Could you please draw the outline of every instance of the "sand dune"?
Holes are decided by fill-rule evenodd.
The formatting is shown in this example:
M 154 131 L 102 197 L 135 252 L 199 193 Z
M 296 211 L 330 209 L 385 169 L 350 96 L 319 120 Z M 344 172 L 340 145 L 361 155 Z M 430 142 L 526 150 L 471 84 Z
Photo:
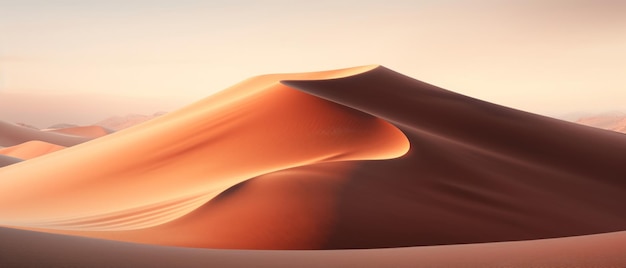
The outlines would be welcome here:
M 113 131 L 105 129 L 104 127 L 98 126 L 77 126 L 75 127 L 58 128 L 52 129 L 46 129 L 42 131 L 47 132 L 51 132 L 82 137 L 93 139 L 94 138 L 98 138 L 109 134 L 113 132 Z
M 282 252 L 173 250 L 172 258 L 197 254 L 225 254 L 223 267 L 245 265 L 236 261 L 252 256 L 244 262 L 278 267 L 290 260 L 311 260 L 310 267 L 321 267 L 326 259 L 338 268 L 347 265 L 369 267 L 392 266 L 406 267 L 418 260 L 434 266 L 498 267 L 502 264 L 521 267 L 579 264 L 616 267 L 626 263 L 619 246 L 625 245 L 626 215 L 626 167 L 623 160 L 626 136 L 540 116 L 480 101 L 415 80 L 377 65 L 315 73 L 267 75 L 251 78 L 197 103 L 126 130 L 0 170 L 0 225 L 31 231 L 3 230 L 14 241 L 35 237 L 76 248 L 85 243 L 128 247 L 138 255 L 172 250 L 154 245 L 231 249 L 358 249 L 415 246 L 425 247 L 363 251 L 308 251 Z M 152 247 L 37 233 L 33 231 L 152 244 Z M 116 254 L 97 246 L 90 250 Z
M 403 155 L 409 147 L 405 136 L 395 127 L 380 119 L 289 88 L 277 82 L 283 78 L 299 79 L 310 75 L 295 74 L 263 76 L 248 80 L 212 97 L 174 113 L 168 114 L 134 128 L 100 138 L 82 146 L 75 146 L 44 158 L 33 159 L 28 167 L 11 166 L 0 170 L 0 177 L 8 177 L 13 179 L 0 181 L 0 208 L 7 209 L 0 221 L 4 225 L 76 230 L 119 230 L 143 228 L 170 221 L 189 212 L 224 190 L 244 180 L 278 170 L 320 162 L 362 159 L 385 159 Z M 344 70 L 314 74 L 322 78 L 342 76 L 355 70 Z M 55 181 L 43 191 L 29 189 L 28 185 L 40 185 Z M 9 210 L 16 203 L 22 204 L 19 210 Z M 53 174 L 58 180 L 50 179 L 48 174 Z
M 261 268 L 300 267 L 304 268 L 323 267 L 428 267 L 439 268 L 462 267 L 466 268 L 535 267 L 623 267 L 626 257 L 622 250 L 626 247 L 626 232 L 611 233 L 567 238 L 493 243 L 441 246 L 414 247 L 387 249 L 298 251 L 292 250 L 259 251 L 251 250 L 224 250 L 169 247 L 137 244 L 34 232 L 0 228 L 0 266 L 8 267 L 211 267 L 233 268 L 238 267 L 257 267 Z
M 4 155 L 0 155 L 0 168 L 3 167 L 17 163 L 21 162 L 23 160 L 21 159 L 9 156 Z
M 40 131 L 38 130 L 20 126 L 10 123 L 4 121 L 0 121 L 0 145 L 5 147 L 17 145 L 25 142 L 37 140 L 64 146 L 72 146 L 89 140 L 88 138 L 65 135 Z
M 24 143 L 17 145 L 5 148 L 0 148 L 0 155 L 4 155 L 13 157 L 21 159 L 30 159 L 53 152 L 66 148 L 63 146 L 40 141 L 29 141 Z
M 161 112 L 150 115 L 131 114 L 124 116 L 116 116 L 105 119 L 94 124 L 105 128 L 117 131 L 120 130 L 131 127 L 150 120 L 165 114 L 164 112 Z
M 626 114 L 620 113 L 616 113 L 612 114 L 604 114 L 592 116 L 583 117 L 576 120 L 575 122 L 581 124 L 585 125 L 618 132 L 626 133 Z

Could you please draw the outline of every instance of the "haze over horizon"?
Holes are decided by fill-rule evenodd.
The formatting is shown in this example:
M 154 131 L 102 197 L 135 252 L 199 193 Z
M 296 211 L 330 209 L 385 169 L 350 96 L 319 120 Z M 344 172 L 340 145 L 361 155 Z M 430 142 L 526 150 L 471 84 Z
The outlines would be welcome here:
M 282 1 L 51 1 L 32 0 L 28 1 L 0 1 L 0 30 L 3 34 L 0 44 L 0 112 L 2 119 L 36 124 L 42 127 L 62 121 L 70 123 L 91 123 L 105 116 L 170 111 L 196 101 L 250 77 L 261 74 L 324 70 L 371 64 L 381 64 L 426 82 L 476 98 L 523 110 L 551 116 L 581 111 L 626 110 L 626 76 L 626 18 L 622 15 L 626 5 L 623 1 L 448 1 L 319 1 L 306 3 Z

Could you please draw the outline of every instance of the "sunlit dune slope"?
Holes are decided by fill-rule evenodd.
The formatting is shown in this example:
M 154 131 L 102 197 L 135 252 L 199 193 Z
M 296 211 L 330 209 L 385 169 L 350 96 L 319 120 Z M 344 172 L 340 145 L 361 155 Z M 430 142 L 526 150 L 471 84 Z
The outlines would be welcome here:
M 96 138 L 110 134 L 113 131 L 108 130 L 103 127 L 99 126 L 79 126 L 77 127 L 73 127 L 54 129 L 47 129 L 43 131 L 48 132 L 52 132 L 82 137 L 91 138 Z
M 30 128 L 20 126 L 3 121 L 0 121 L 0 145 L 5 147 L 17 145 L 28 141 L 37 140 L 64 146 L 72 146 L 89 140 L 89 138 L 72 136 L 54 133 L 45 132 Z
M 409 145 L 403 133 L 389 123 L 372 116 L 289 88 L 279 83 L 280 79 L 295 79 L 312 77 L 331 78 L 355 72 L 351 69 L 310 74 L 272 75 L 253 78 L 177 112 L 168 114 L 141 125 L 39 158 L 32 159 L 29 165 L 7 167 L 0 170 L 0 177 L 11 179 L 0 180 L 0 225 L 75 230 L 121 230 L 143 228 L 173 220 L 196 208 L 224 190 L 242 181 L 274 171 L 321 162 L 363 159 L 385 159 L 402 156 L 407 150 Z
M 0 225 L 26 229 L 152 244 L 194 247 L 264 249 L 315 249 L 366 248 L 474 243 L 574 236 L 626 230 L 626 169 L 623 154 L 626 149 L 626 136 L 514 110 L 467 97 L 415 80 L 382 67 L 368 66 L 328 72 L 258 76 L 245 81 L 197 103 L 130 129 L 24 163 L 0 169 Z
M 66 148 L 55 144 L 39 141 L 30 141 L 21 144 L 5 148 L 0 149 L 0 155 L 4 155 L 22 159 L 30 159 L 53 152 Z

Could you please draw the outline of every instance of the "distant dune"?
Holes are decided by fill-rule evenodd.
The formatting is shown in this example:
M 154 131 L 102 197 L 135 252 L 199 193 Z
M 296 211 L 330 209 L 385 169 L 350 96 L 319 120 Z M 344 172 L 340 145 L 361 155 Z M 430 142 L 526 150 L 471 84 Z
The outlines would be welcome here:
M 28 141 L 37 140 L 64 146 L 72 146 L 90 140 L 87 138 L 74 136 L 70 136 L 56 133 L 43 132 L 38 130 L 21 126 L 0 120 L 0 146 L 4 146 L 4 147 L 17 145 Z
M 622 248 L 626 245 L 626 193 L 625 136 L 495 105 L 430 85 L 377 65 L 322 72 L 255 76 L 190 106 L 118 132 L 19 164 L 0 168 L 0 226 L 2 251 L 19 256 L 44 254 L 34 259 L 23 257 L 22 262 L 34 266 L 64 259 L 76 266 L 96 266 L 111 257 L 110 264 L 122 259 L 143 266 L 167 266 L 177 259 L 176 265 L 214 264 L 223 267 L 320 267 L 520 267 L 620 267 L 626 265 Z M 322 250 L 318 251 L 229 251 L 225 249 Z M 140 243 L 147 245 L 128 244 L 116 241 Z M 344 251 L 331 249 L 364 249 Z M 86 255 L 72 253 L 83 250 Z
M 613 113 L 609 114 L 602 114 L 591 116 L 587 116 L 578 119 L 574 122 L 585 125 L 618 132 L 626 133 L 626 114 L 622 113 Z
M 10 165 L 21 162 L 23 160 L 21 159 L 5 155 L 1 155 L 0 153 L 0 167 L 4 167 Z M 3 149 L 1 148 L 0 148 L 1 151 Z
M 74 127 L 54 128 L 49 128 L 42 131 L 48 132 L 52 132 L 82 137 L 89 138 L 96 138 L 104 136 L 114 132 L 105 128 L 100 126 L 72 126 Z
M 5 148 L 0 148 L 0 155 L 4 155 L 26 160 L 26 159 L 30 159 L 53 152 L 60 150 L 65 148 L 65 147 L 58 145 L 40 141 L 29 141 L 24 143 L 17 145 Z
M 151 115 L 130 114 L 125 116 L 116 116 L 105 119 L 94 124 L 95 125 L 104 127 L 108 129 L 115 130 L 121 130 L 144 122 L 165 114 L 164 112 L 161 112 Z

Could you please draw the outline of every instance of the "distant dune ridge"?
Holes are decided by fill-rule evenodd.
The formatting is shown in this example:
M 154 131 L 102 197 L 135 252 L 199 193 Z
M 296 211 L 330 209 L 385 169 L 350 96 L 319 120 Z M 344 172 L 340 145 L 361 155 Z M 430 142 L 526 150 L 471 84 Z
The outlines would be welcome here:
M 4 155 L 13 157 L 21 159 L 30 159 L 53 152 L 66 148 L 63 146 L 49 143 L 35 140 L 36 141 L 30 141 L 17 145 L 5 148 L 0 148 L 0 155 Z
M 6 155 L 4 155 L 0 154 L 0 167 L 4 167 L 10 165 L 21 162 L 23 160 L 18 158 Z M 1 151 L 3 149 L 1 148 L 0 148 Z
M 88 138 L 96 138 L 104 136 L 109 134 L 113 132 L 113 131 L 105 128 L 101 126 L 67 126 L 69 127 L 57 128 L 49 128 L 42 131 L 52 132 L 71 135 L 76 136 Z
M 5 147 L 17 145 L 28 141 L 37 140 L 64 146 L 72 146 L 89 140 L 89 138 L 65 135 L 62 134 L 45 132 L 11 123 L 4 121 L 0 121 L 0 145 Z
M 610 130 L 618 132 L 626 133 L 626 114 L 622 113 L 610 113 L 608 114 L 602 114 L 590 116 L 582 117 L 576 120 L 575 122 L 581 124 L 599 128 Z
M 94 124 L 94 125 L 117 131 L 142 123 L 165 114 L 165 112 L 157 112 L 157 113 L 150 115 L 131 114 L 124 116 L 116 116 L 105 119 L 98 122 Z
M 86 243 L 128 247 L 135 255 L 127 256 L 128 260 L 148 265 L 163 263 L 145 257 L 148 252 L 161 252 L 172 258 L 186 258 L 195 253 L 160 246 L 226 249 L 361 249 L 409 247 L 413 248 L 370 251 L 392 266 L 473 267 L 529 267 L 574 264 L 583 266 L 618 267 L 626 265 L 626 254 L 618 248 L 626 245 L 626 169 L 623 154 L 626 150 L 625 135 L 586 127 L 484 102 L 427 84 L 380 66 L 366 66 L 323 72 L 255 76 L 194 104 L 136 126 L 17 165 L 0 168 L 0 225 L 9 242 L 0 242 L 14 254 L 33 254 L 42 250 L 30 246 L 17 250 L 8 245 L 37 237 L 75 249 Z M 237 264 L 232 256 L 252 256 L 249 264 L 283 268 L 290 258 L 327 260 L 302 264 L 308 267 L 342 267 L 349 265 L 380 267 L 385 264 L 364 261 L 369 251 L 326 251 L 258 253 L 254 251 L 221 251 L 211 260 L 226 267 L 244 267 L 246 262 Z M 103 240 L 83 240 L 65 235 L 150 244 L 133 245 Z M 450 262 L 452 256 L 473 256 L 465 262 Z M 115 254 L 105 246 L 92 252 Z M 519 256 L 514 261 L 493 256 Z M 81 259 L 76 263 L 94 265 L 93 261 Z

